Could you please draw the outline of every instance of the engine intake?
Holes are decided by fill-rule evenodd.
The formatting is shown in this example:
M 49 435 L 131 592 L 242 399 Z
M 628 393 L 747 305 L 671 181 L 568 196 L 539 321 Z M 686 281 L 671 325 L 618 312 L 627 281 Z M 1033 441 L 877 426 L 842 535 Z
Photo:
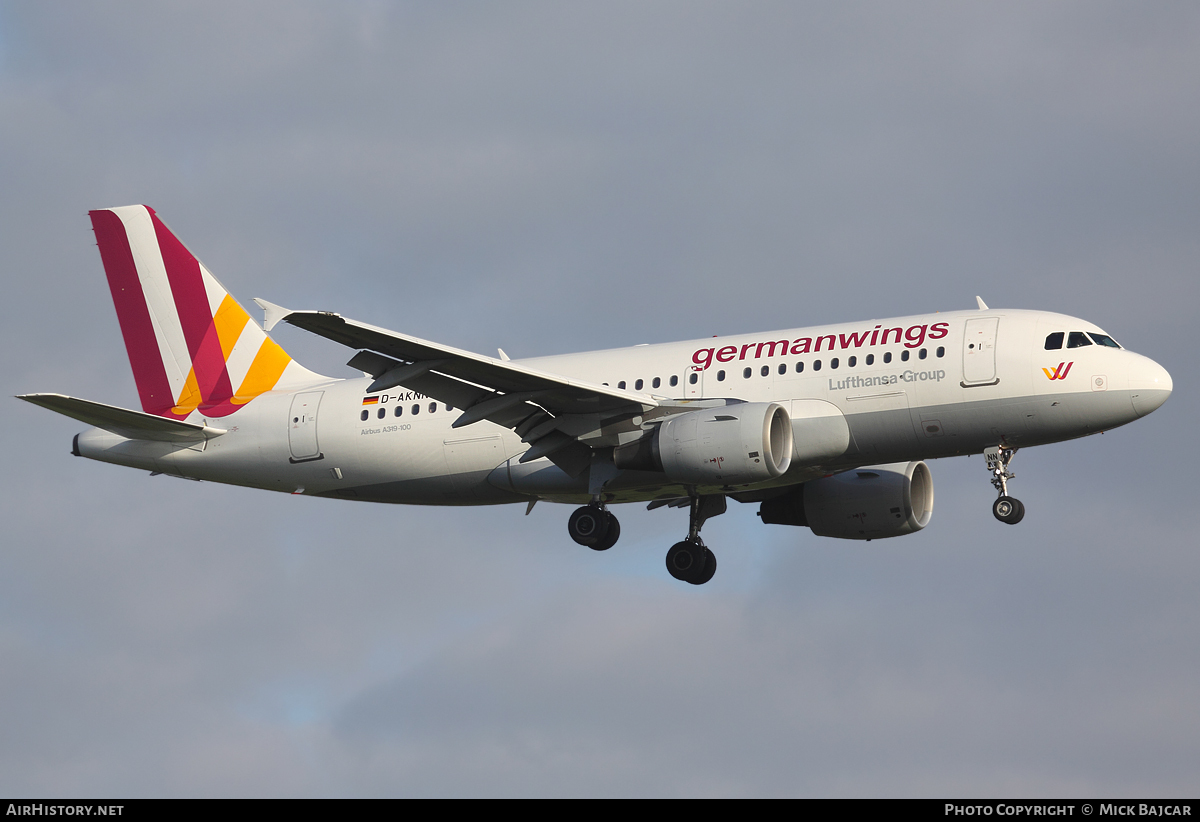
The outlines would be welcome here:
M 791 463 L 793 444 L 791 421 L 786 410 L 778 403 L 743 403 L 716 408 L 697 410 L 666 419 L 649 438 L 617 448 L 614 453 L 614 463 L 618 468 L 662 471 L 673 482 L 692 485 L 718 485 L 751 484 L 776 478 L 786 472 Z

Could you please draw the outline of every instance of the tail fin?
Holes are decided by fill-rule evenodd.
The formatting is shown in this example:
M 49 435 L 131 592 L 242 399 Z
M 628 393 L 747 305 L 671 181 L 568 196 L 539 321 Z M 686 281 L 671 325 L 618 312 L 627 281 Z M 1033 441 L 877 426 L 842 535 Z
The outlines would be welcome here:
M 180 420 L 197 410 L 210 417 L 226 417 L 257 396 L 272 389 L 299 386 L 322 378 L 299 365 L 257 325 L 237 302 L 146 205 L 89 211 L 144 412 Z

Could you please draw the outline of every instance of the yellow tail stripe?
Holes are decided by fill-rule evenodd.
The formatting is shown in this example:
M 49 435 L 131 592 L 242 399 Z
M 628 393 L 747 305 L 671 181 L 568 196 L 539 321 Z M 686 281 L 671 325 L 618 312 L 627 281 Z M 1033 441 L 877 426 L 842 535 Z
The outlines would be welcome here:
M 171 413 L 179 415 L 188 415 L 198 407 L 202 398 L 194 368 L 189 373 L 188 377 Z
M 276 343 L 268 337 L 264 339 L 243 381 L 230 402 L 237 405 L 244 404 L 260 394 L 272 389 L 291 360 L 290 356 Z
M 249 316 L 228 293 L 222 301 L 213 319 L 224 359 L 227 361 L 244 328 L 249 321 Z

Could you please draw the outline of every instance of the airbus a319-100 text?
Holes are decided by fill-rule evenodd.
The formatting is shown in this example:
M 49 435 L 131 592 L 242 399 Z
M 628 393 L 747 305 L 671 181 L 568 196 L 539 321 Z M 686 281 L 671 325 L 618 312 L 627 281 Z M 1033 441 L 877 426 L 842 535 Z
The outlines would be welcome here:
M 260 299 L 265 321 L 260 326 L 149 208 L 138 205 L 89 212 L 141 401 L 141 412 L 56 394 L 27 394 L 21 398 L 95 427 L 74 437 L 73 454 L 159 473 L 298 494 L 384 503 L 470 505 L 549 501 L 579 505 L 567 520 L 570 538 L 600 551 L 615 545 L 621 528 L 609 505 L 638 502 L 689 510 L 688 534 L 666 553 L 667 570 L 677 579 L 700 585 L 713 577 L 717 560 L 699 536 L 705 520 L 726 510 L 726 500 L 757 504 L 764 523 L 805 526 L 822 536 L 862 540 L 898 536 L 924 529 L 931 517 L 935 490 L 925 459 L 983 453 L 998 495 L 992 512 L 1002 523 L 1019 523 L 1025 507 L 1007 492 L 1016 449 L 1066 440 L 1118 427 L 1156 410 L 1172 392 L 1171 376 L 1156 362 L 1125 349 L 1092 322 L 1052 312 L 987 308 L 893 319 L 517 360 L 488 357 L 318 311 L 292 311 Z M 268 334 L 282 321 L 356 350 L 348 364 L 367 376 L 351 379 L 322 377 L 294 361 Z

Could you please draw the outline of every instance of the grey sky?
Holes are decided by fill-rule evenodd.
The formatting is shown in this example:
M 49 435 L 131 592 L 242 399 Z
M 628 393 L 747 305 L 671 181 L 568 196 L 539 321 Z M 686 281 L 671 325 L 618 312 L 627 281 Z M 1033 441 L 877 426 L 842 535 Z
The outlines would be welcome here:
M 565 506 L 435 509 L 357 505 L 186 482 L 70 458 L 74 423 L 12 399 L 0 405 L 6 471 L 0 501 L 0 792 L 11 795 L 1195 795 L 1200 764 L 1200 561 L 1194 546 L 1196 390 L 1187 378 L 1200 286 L 1200 11 L 1191 3 L 462 3 L 52 4 L 0 1 L 0 207 L 2 376 L 7 394 L 51 390 L 132 407 L 138 402 L 86 210 L 149 203 L 237 297 L 322 309 L 480 351 L 522 356 L 974 306 L 1045 308 L 1085 317 L 1173 372 L 1176 395 L 1152 417 L 1100 437 L 1020 452 L 1013 465 L 1028 517 L 1014 529 L 991 519 L 991 489 L 980 457 L 931 463 L 938 497 L 931 527 L 907 538 L 854 545 L 760 522 L 740 504 L 704 528 L 722 563 L 715 581 L 697 590 L 666 577 L 662 555 L 687 525 L 680 512 L 621 507 L 622 543 L 600 556 L 568 541 Z M 285 329 L 279 341 L 310 368 L 350 376 L 341 347 Z

